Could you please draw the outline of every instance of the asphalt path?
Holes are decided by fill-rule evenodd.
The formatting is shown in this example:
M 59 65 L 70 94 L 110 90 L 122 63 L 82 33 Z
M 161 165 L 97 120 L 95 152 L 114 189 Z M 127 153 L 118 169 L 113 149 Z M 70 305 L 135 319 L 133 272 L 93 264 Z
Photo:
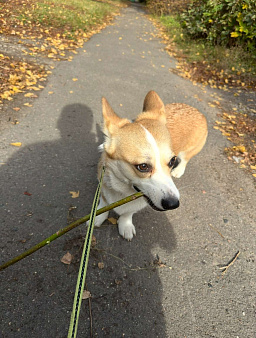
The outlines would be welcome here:
M 175 180 L 181 195 L 180 207 L 174 211 L 156 212 L 149 207 L 134 216 L 137 234 L 130 243 L 119 237 L 116 225 L 107 223 L 94 232 L 97 242 L 96 248 L 91 251 L 86 285 L 91 294 L 91 306 L 87 299 L 83 300 L 79 322 L 78 337 L 89 337 L 92 319 L 93 337 L 248 337 L 255 337 L 256 328 L 255 313 L 255 191 L 252 177 L 225 158 L 222 152 L 228 141 L 213 126 L 218 111 L 208 105 L 213 89 L 203 88 L 170 72 L 168 68 L 175 68 L 176 61 L 167 55 L 154 27 L 139 8 L 134 6 L 124 10 L 111 25 L 88 41 L 71 62 L 60 62 L 49 77 L 47 85 L 33 105 L 22 109 L 23 115 L 19 124 L 7 127 L 1 134 L 1 262 L 5 261 L 20 253 L 65 226 L 72 219 L 81 217 L 89 212 L 96 186 L 96 168 L 99 155 L 97 148 L 102 141 L 101 97 L 105 96 L 119 115 L 133 119 L 141 110 L 144 98 L 149 90 L 155 90 L 165 103 L 180 102 L 192 105 L 204 113 L 209 123 L 209 135 L 206 146 L 201 153 L 191 160 L 183 177 Z M 44 338 L 66 337 L 68 329 L 84 236 L 86 232 L 85 225 L 80 227 L 1 273 L 1 337 Z M 70 265 L 63 264 L 60 259 L 69 251 L 74 257 Z M 230 263 L 238 252 L 238 257 L 223 274 L 220 268 Z M 73 199 L 69 191 L 79 192 L 79 197 Z M 11 142 L 22 142 L 21 147 L 10 146 Z

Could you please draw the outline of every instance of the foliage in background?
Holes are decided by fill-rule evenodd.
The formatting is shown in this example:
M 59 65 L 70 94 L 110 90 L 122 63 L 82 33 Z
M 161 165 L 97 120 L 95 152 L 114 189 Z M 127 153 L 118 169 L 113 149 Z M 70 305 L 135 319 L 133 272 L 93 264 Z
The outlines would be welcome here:
M 253 52 L 245 50 L 242 46 L 226 47 L 219 45 L 212 46 L 204 39 L 200 39 L 194 40 L 185 35 L 178 15 L 171 16 L 163 16 L 159 18 L 166 36 L 166 40 L 169 39 L 167 48 L 179 61 L 180 65 L 176 72 L 183 72 L 183 76 L 204 84 L 208 84 L 214 88 L 238 87 L 247 88 L 256 88 L 256 56 Z
M 150 11 L 161 24 L 168 45 L 167 49 L 179 60 L 179 68 L 174 71 L 178 72 L 193 80 L 216 87 L 223 88 L 235 86 L 246 88 L 256 88 L 256 48 L 255 43 L 256 35 L 254 26 L 256 14 L 256 1 L 244 0 L 194 0 L 184 2 L 180 0 L 147 0 L 147 6 Z M 170 9 L 174 3 L 181 3 L 176 12 Z M 242 17 L 247 19 L 243 22 Z M 220 23 L 224 24 L 223 28 Z M 204 23 L 207 28 L 204 28 Z
M 243 88 L 252 93 L 256 88 L 256 61 L 255 28 L 256 1 L 244 0 L 197 0 L 185 9 L 182 5 L 178 11 L 166 11 L 160 1 L 150 0 L 150 11 L 154 14 L 155 22 L 162 33 L 167 50 L 177 61 L 176 67 L 169 70 L 191 80 L 195 83 L 201 82 L 205 85 L 231 92 L 235 95 L 245 99 Z M 216 122 L 214 128 L 220 130 L 225 137 L 231 142 L 230 146 L 224 150 L 229 159 L 250 172 L 256 178 L 256 160 L 255 151 L 256 147 L 255 132 L 255 111 L 252 98 L 247 98 L 248 106 L 242 107 L 236 113 L 237 108 L 233 106 L 232 111 L 224 111 L 220 114 L 221 120 Z M 212 107 L 223 109 L 221 102 L 223 98 L 217 93 L 212 93 L 213 101 L 207 103 Z M 170 3 L 169 9 L 172 1 L 165 0 L 165 4 Z M 196 94 L 195 98 L 200 99 Z M 231 91 L 231 87 L 236 90 Z
M 216 44 L 228 46 L 243 45 L 252 51 L 256 46 L 256 1 L 248 0 L 195 0 L 188 8 L 185 12 L 181 14 L 181 18 L 182 26 L 187 34 L 192 38 L 196 39 L 200 38 L 204 38 L 212 44 Z
M 186 9 L 191 1 L 192 0 L 148 0 L 146 1 L 148 10 L 153 14 L 156 15 L 160 16 L 174 14 L 172 13 L 180 12 Z

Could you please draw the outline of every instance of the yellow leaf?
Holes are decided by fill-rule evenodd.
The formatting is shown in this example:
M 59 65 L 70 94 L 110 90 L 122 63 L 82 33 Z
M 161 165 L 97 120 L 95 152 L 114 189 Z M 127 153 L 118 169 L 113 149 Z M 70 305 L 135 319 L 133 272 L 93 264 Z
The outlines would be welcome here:
M 78 198 L 79 196 L 79 191 L 75 192 L 77 191 L 72 191 L 68 192 L 70 193 L 72 198 Z
M 256 174 L 251 174 L 255 177 L 256 177 Z
M 19 147 L 23 144 L 21 142 L 15 142 L 13 143 L 9 143 L 13 146 Z
M 24 103 L 24 106 L 32 107 L 33 106 L 29 103 Z
M 113 224 L 115 224 L 113 225 L 117 224 L 117 219 L 116 219 L 112 217 L 108 218 L 108 221 Z
M 33 87 L 28 88 L 36 91 L 37 91 L 41 90 L 37 87 L 31 86 Z
M 53 91 L 49 91 L 48 94 L 53 94 Z
M 239 33 L 237 32 L 231 32 L 231 37 L 238 37 L 239 35 Z
M 33 93 L 27 93 L 23 96 L 26 97 L 34 97 L 35 94 Z
M 72 79 L 74 82 L 78 80 L 77 78 L 74 78 Z
M 240 151 L 238 152 L 244 153 L 246 150 L 245 146 L 241 145 L 242 146 L 233 146 L 233 149 L 236 151 Z
M 252 170 L 256 170 L 256 164 L 255 166 L 251 165 L 250 167 Z

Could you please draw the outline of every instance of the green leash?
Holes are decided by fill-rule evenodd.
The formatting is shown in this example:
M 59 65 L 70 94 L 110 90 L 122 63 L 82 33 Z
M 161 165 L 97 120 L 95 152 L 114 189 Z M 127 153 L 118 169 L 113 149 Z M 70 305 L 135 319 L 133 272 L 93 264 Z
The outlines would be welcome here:
M 74 297 L 73 308 L 71 316 L 69 330 L 68 334 L 68 338 L 75 338 L 77 333 L 78 323 L 83 292 L 86 274 L 88 263 L 91 244 L 91 240 L 93 232 L 94 225 L 96 214 L 102 183 L 104 172 L 105 170 L 103 166 L 100 180 L 95 194 L 90 217 L 89 223 L 83 249 L 77 282 L 75 295 Z

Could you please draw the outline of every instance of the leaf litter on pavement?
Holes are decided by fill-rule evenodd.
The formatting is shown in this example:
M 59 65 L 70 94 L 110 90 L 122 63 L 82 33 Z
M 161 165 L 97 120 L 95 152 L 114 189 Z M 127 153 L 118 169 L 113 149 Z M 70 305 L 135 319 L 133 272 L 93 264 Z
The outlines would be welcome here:
M 111 22 L 113 16 L 119 14 L 119 7 L 124 6 L 117 1 L 105 1 L 97 2 L 89 0 L 77 0 L 71 4 L 68 0 L 18 0 L 6 1 L 0 0 L 0 37 L 6 39 L 10 45 L 15 43 L 19 45 L 22 53 L 18 57 L 14 51 L 11 55 L 1 49 L 0 56 L 0 103 L 11 101 L 15 94 L 25 92 L 28 90 L 33 91 L 39 90 L 44 87 L 42 83 L 51 72 L 45 65 L 44 59 L 49 59 L 53 61 L 67 60 L 71 61 L 73 57 L 77 53 L 76 49 L 83 46 L 84 42 Z M 38 62 L 38 58 L 41 58 L 40 62 Z

